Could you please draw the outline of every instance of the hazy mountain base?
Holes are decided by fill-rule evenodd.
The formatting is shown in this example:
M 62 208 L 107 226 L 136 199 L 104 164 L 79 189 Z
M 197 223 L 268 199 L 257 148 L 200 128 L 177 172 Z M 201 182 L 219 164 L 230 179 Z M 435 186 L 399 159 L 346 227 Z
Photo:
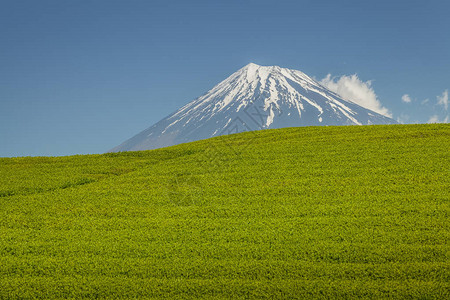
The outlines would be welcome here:
M 450 190 L 450 124 L 437 125 L 403 125 L 293 128 L 242 133 L 151 151 L 51 158 L 0 158 L 0 298 L 311 298 L 449 298 L 449 240 L 450 227 L 448 221 Z

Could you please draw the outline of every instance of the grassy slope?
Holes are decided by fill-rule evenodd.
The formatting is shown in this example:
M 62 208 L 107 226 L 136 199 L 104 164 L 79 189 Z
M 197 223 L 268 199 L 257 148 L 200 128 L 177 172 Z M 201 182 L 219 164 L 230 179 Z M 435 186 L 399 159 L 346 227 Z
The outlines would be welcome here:
M 447 298 L 450 287 L 449 252 L 450 228 L 448 220 L 450 192 L 450 125 L 393 125 L 385 126 L 317 127 L 260 131 L 222 137 L 151 151 L 52 158 L 0 158 L 0 298 L 119 297 L 201 297 L 223 298 L 233 297 L 288 298 L 321 297 L 404 297 Z

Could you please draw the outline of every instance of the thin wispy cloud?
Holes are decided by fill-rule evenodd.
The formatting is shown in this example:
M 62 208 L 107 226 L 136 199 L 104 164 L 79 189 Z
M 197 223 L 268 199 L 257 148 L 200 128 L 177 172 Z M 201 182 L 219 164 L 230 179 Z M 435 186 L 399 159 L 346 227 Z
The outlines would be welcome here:
M 412 101 L 412 100 L 408 94 L 404 94 L 401 98 L 402 102 L 407 103 L 411 103 Z
M 445 90 L 441 96 L 437 96 L 437 103 L 438 105 L 442 105 L 447 112 L 448 108 L 448 90 Z
M 340 77 L 333 77 L 329 74 L 319 82 L 323 85 L 343 98 L 351 101 L 359 105 L 374 111 L 378 113 L 388 117 L 392 117 L 391 112 L 387 108 L 383 107 L 371 85 L 371 81 L 364 82 L 358 78 L 356 74 L 349 76 L 344 75 Z

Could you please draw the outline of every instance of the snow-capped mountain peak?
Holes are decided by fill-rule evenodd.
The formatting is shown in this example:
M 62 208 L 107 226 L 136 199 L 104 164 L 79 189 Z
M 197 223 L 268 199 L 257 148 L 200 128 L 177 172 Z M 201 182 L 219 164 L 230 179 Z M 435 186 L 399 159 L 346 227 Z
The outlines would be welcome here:
M 320 125 L 347 125 L 390 124 L 397 123 L 392 119 L 381 115 L 342 98 L 324 87 L 303 72 L 275 66 L 260 66 L 251 62 L 218 84 L 202 96 L 190 102 L 172 114 L 112 150 L 113 152 L 120 151 L 143 150 L 163 147 L 212 137 L 220 135 L 245 131 L 272 128 Z

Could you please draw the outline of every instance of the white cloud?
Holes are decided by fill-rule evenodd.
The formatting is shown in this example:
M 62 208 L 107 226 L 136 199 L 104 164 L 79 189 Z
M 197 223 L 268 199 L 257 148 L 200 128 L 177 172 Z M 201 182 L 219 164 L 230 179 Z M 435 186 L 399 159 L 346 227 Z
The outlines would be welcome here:
M 449 116 L 446 116 L 441 122 L 439 119 L 438 115 L 434 115 L 430 117 L 427 123 L 449 123 Z
M 404 94 L 401 98 L 402 102 L 406 103 L 410 103 L 412 100 L 408 94 Z
M 398 119 L 396 119 L 398 123 L 403 124 L 407 123 L 409 121 L 410 117 L 409 115 L 402 113 L 401 113 L 399 117 L 396 118 Z
M 336 79 L 331 77 L 331 74 L 329 74 L 319 82 L 323 85 L 343 98 L 351 101 L 361 106 L 369 109 L 388 117 L 392 117 L 392 115 L 388 109 L 382 106 L 375 93 L 371 85 L 371 81 L 364 82 L 360 80 L 356 74 L 349 76 L 344 75 Z
M 430 117 L 427 123 L 439 123 L 439 117 L 436 115 L 434 115 Z
M 445 90 L 442 95 L 443 96 L 437 96 L 437 100 L 438 100 L 437 104 L 439 105 L 443 105 L 445 110 L 448 110 L 448 90 Z

